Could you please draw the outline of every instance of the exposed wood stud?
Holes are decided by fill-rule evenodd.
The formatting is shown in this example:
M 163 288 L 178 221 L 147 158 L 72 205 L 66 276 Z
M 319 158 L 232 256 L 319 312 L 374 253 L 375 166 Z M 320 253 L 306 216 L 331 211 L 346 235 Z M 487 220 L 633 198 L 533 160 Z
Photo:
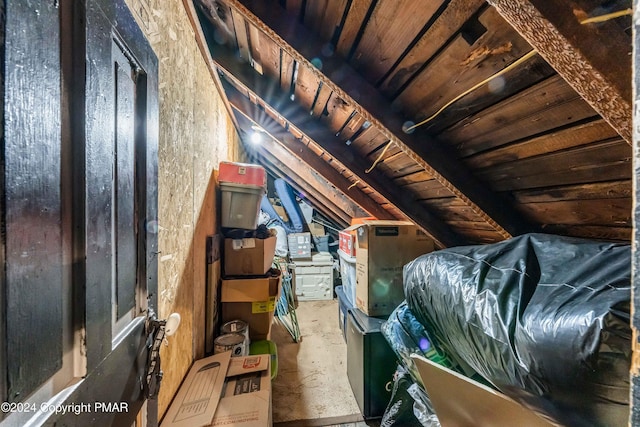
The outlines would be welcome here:
M 235 10 L 231 9 L 232 20 L 238 47 L 240 55 L 240 58 L 246 61 L 251 62 L 252 58 L 249 47 L 249 41 L 247 36 L 247 32 L 246 23 L 243 17 Z

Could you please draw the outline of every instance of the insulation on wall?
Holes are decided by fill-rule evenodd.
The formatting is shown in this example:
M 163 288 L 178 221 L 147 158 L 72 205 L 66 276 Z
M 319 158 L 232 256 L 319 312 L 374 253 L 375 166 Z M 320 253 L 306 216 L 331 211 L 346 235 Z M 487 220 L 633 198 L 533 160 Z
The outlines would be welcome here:
M 238 160 L 240 153 L 238 137 L 213 80 L 196 44 L 193 31 L 181 1 L 164 2 L 157 0 L 126 0 L 159 59 L 159 103 L 158 216 L 159 230 L 158 313 L 161 318 L 166 318 L 173 312 L 181 313 L 182 321 L 178 332 L 169 339 L 169 346 L 162 348 L 161 355 L 164 374 L 159 400 L 159 415 L 164 414 L 193 360 L 202 357 L 204 352 L 206 245 L 206 236 L 216 233 L 216 169 L 221 160 Z

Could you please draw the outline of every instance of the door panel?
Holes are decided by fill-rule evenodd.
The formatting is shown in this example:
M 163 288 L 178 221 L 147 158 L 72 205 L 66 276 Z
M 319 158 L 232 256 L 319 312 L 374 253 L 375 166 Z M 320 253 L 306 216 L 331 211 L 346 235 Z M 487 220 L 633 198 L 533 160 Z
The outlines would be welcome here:
M 118 320 L 136 308 L 136 273 L 137 259 L 135 205 L 135 167 L 135 137 L 134 120 L 136 111 L 135 107 L 136 73 L 117 43 L 113 43 L 113 55 L 115 62 L 115 81 L 116 127 L 114 172 L 115 180 L 114 194 L 113 198 L 115 207 L 115 246 L 116 250 L 114 298 L 116 303 L 115 320 Z M 145 115 L 143 110 L 140 115 Z
M 155 307 L 157 283 L 157 222 L 157 59 L 123 1 L 87 0 L 84 4 L 75 1 L 75 68 L 74 79 L 78 84 L 74 91 L 74 119 L 83 122 L 76 127 L 73 143 L 80 148 L 75 151 L 75 167 L 81 183 L 75 191 L 76 205 L 82 212 L 75 215 L 84 226 L 76 235 L 76 253 L 80 264 L 74 272 L 74 281 L 85 284 L 83 320 L 85 328 L 87 376 L 62 403 L 91 403 L 94 409 L 78 415 L 71 413 L 47 421 L 67 425 L 131 425 L 145 400 L 145 372 L 147 360 L 146 314 L 149 306 Z M 118 403 L 120 411 L 98 411 L 93 402 Z
M 0 380 L 2 401 L 21 402 L 46 380 L 59 370 L 62 364 L 63 314 L 61 195 L 61 126 L 60 67 L 58 11 L 52 2 L 35 5 L 24 2 L 9 1 L 2 4 L 3 65 L 2 82 L 4 125 L 1 149 L 0 183 L 2 215 L 1 254 L 4 264 L 0 281 L 1 331 Z M 4 23 L 5 16 L 12 18 Z
M 0 148 L 0 257 L 5 265 L 0 276 L 0 393 L 3 401 L 28 403 L 29 410 L 11 414 L 0 413 L 0 424 L 7 425 L 131 426 L 144 402 L 148 351 L 146 324 L 147 308 L 156 306 L 157 274 L 157 139 L 158 129 L 157 60 L 123 0 L 89 0 L 35 1 L 8 0 L 0 4 L 3 41 L 0 45 L 3 66 L 0 86 L 4 124 Z M 44 403 L 51 405 L 85 404 L 79 413 L 57 414 L 50 409 L 34 413 Z

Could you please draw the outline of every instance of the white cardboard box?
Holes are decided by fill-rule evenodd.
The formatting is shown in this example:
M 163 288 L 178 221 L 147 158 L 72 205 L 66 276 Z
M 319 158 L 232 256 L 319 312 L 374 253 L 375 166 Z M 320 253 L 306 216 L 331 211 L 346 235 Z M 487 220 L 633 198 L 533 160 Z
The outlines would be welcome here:
M 263 427 L 272 425 L 270 354 L 255 355 L 232 359 L 232 364 L 237 360 L 243 364 L 242 375 L 228 376 L 223 396 L 219 403 L 211 426 L 218 427 L 222 426 L 243 427 Z
M 265 354 L 231 358 L 231 352 L 225 352 L 199 360 L 194 363 L 167 412 L 161 425 L 163 427 L 205 427 L 209 426 L 254 427 L 271 426 L 271 399 L 270 354 Z
M 415 225 L 406 221 L 364 220 L 356 227 L 356 278 L 355 305 L 363 312 L 369 316 L 387 316 L 404 300 L 403 281 L 403 269 L 404 265 L 419 256 L 434 251 L 434 242 Z

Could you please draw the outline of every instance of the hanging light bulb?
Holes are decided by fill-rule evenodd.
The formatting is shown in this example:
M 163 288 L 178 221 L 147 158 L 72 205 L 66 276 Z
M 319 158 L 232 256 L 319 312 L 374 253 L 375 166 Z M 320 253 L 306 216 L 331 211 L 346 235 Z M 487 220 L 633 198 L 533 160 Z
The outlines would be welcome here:
M 260 132 L 254 130 L 251 134 L 250 136 L 250 140 L 252 144 L 256 145 L 259 144 L 262 140 L 262 136 Z
M 252 144 L 256 145 L 262 142 L 263 138 L 264 129 L 263 129 L 259 126 L 255 124 L 251 126 L 252 130 L 252 131 L 249 137 Z

